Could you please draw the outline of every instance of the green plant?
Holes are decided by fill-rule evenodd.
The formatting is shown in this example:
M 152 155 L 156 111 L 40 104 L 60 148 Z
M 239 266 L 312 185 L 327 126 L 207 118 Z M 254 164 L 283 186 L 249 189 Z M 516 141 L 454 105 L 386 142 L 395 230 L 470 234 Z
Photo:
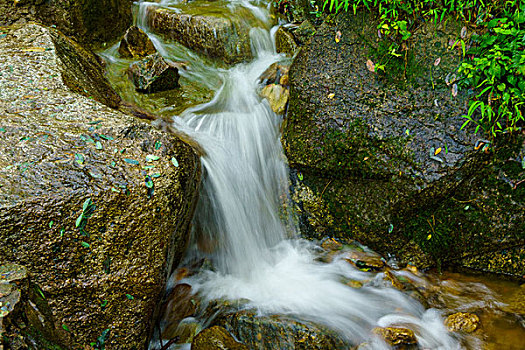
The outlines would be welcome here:
M 481 129 L 495 137 L 497 133 L 506 131 L 510 132 L 516 130 L 524 120 L 523 109 L 525 105 L 525 4 L 515 7 L 515 2 L 508 2 L 501 16 L 490 20 L 486 25 L 486 31 L 474 39 L 475 46 L 468 51 L 467 55 L 472 55 L 472 59 L 462 64 L 459 71 L 464 75 L 461 83 L 462 87 L 472 89 L 475 95 L 469 102 L 469 107 L 463 127 L 470 123 L 476 124 L 476 133 Z

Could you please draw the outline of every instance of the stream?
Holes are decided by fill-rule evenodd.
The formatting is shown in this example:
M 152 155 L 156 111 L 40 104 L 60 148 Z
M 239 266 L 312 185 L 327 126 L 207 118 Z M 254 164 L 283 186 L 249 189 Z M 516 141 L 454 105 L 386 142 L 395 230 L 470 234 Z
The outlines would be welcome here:
M 376 327 L 402 327 L 414 330 L 420 349 L 519 349 L 525 336 L 523 321 L 506 311 L 507 302 L 519 287 L 510 282 L 491 282 L 486 278 L 454 274 L 423 274 L 414 268 L 387 270 L 401 281 L 409 281 L 438 299 L 426 305 L 409 293 L 385 282 L 386 272 L 358 268 L 348 262 L 347 255 L 365 253 L 373 255 L 365 246 L 335 242 L 337 252 L 327 253 L 329 244 L 301 239 L 288 203 L 289 172 L 280 141 L 280 125 L 282 117 L 272 111 L 267 101 L 259 96 L 259 77 L 273 62 L 290 63 L 290 58 L 275 52 L 273 36 L 277 27 L 266 2 L 241 0 L 202 2 L 163 1 L 157 3 L 141 2 L 134 5 L 136 24 L 146 32 L 162 56 L 176 62 L 185 62 L 188 68 L 180 71 L 180 89 L 149 95 L 138 94 L 123 72 L 132 61 L 119 58 L 118 44 L 101 53 L 108 63 L 108 74 L 117 91 L 126 99 L 164 118 L 171 118 L 174 127 L 191 136 L 206 152 L 201 159 L 204 171 L 200 197 L 195 216 L 191 243 L 182 267 L 198 266 L 197 272 L 181 274 L 181 269 L 176 270 L 170 281 L 169 289 L 180 283 L 190 284 L 193 293 L 199 295 L 201 310 L 216 300 L 243 301 L 241 309 L 254 310 L 259 315 L 278 315 L 326 327 L 337 334 L 345 343 L 354 346 L 364 343 L 359 349 L 390 349 L 372 330 Z M 240 20 L 249 21 L 253 61 L 230 66 L 204 57 L 150 31 L 145 18 L 148 6 L 160 6 L 194 14 L 205 13 L 229 13 Z M 464 335 L 449 332 L 443 323 L 446 316 L 456 311 L 480 311 L 486 312 L 483 334 Z M 170 325 L 170 318 L 164 319 L 149 348 L 158 349 L 170 340 L 158 336 Z M 203 312 L 196 318 L 203 327 L 209 325 L 213 318 Z M 177 344 L 171 349 L 189 348 L 189 344 Z

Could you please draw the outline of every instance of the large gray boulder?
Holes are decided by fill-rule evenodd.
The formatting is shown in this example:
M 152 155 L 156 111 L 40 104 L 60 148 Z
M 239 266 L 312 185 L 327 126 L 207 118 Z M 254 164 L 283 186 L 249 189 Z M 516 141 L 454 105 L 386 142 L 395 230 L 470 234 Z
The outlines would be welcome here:
M 34 24 L 8 28 L 0 42 L 0 177 L 0 263 L 14 262 L 25 266 L 33 282 L 41 288 L 40 299 L 50 314 L 31 318 L 26 333 L 43 349 L 58 346 L 62 348 L 79 348 L 102 339 L 108 349 L 138 349 L 146 347 L 170 269 L 180 260 L 188 241 L 188 230 L 200 181 L 200 162 L 192 147 L 173 134 L 162 132 L 145 122 L 110 108 L 95 100 L 72 91 L 68 86 L 82 87 L 82 80 L 73 78 L 91 71 L 84 68 L 72 75 L 67 62 L 83 63 L 74 47 L 60 33 Z
M 523 245 L 525 241 L 525 190 L 523 185 L 515 186 L 525 175 L 520 163 L 523 158 L 522 135 L 516 135 L 498 145 L 490 145 L 470 128 L 460 131 L 467 106 L 466 93 L 455 94 L 454 75 L 461 60 L 461 50 L 450 45 L 460 36 L 461 25 L 451 20 L 437 26 L 426 24 L 409 40 L 409 50 L 400 58 L 391 57 L 384 73 L 375 71 L 373 64 L 386 54 L 385 42 L 378 37 L 377 21 L 366 12 L 356 15 L 339 15 L 332 23 L 322 25 L 300 51 L 290 70 L 290 101 L 283 127 L 283 145 L 293 171 L 294 196 L 304 232 L 317 238 L 327 235 L 354 238 L 387 256 L 393 255 L 421 266 L 456 263 L 467 257 Z

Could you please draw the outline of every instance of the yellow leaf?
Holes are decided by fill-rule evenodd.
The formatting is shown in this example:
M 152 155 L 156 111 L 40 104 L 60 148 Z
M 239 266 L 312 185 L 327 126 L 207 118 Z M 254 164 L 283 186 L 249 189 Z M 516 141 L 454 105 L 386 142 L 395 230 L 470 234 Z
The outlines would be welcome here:
M 375 66 L 373 62 L 374 61 L 368 60 L 366 62 L 367 69 L 371 72 L 375 72 Z
M 440 147 L 436 149 L 434 155 L 438 155 L 442 150 L 442 148 Z
M 335 97 L 335 93 L 330 93 L 330 95 L 329 93 L 327 97 L 330 99 L 333 99 Z
M 430 240 L 432 236 L 430 233 L 427 237 L 427 240 Z
M 30 48 L 22 49 L 22 51 L 27 52 L 43 52 L 47 49 L 40 47 L 32 47 Z
M 340 42 L 341 38 L 342 35 L 340 31 L 337 31 L 335 37 L 335 39 L 336 43 Z

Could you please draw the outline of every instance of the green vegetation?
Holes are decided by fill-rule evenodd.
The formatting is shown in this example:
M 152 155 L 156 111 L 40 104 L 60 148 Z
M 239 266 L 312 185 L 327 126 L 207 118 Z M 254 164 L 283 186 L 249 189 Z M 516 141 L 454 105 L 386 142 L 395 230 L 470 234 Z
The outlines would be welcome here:
M 456 95 L 458 87 L 470 94 L 469 107 L 463 127 L 470 123 L 476 124 L 475 133 L 481 130 L 493 137 L 502 132 L 511 132 L 519 129 L 525 120 L 523 112 L 525 104 L 525 2 L 518 0 L 427 0 L 421 1 L 409 0 L 324 0 L 323 11 L 327 12 L 352 11 L 356 13 L 358 9 L 364 8 L 379 15 L 378 35 L 383 38 L 382 48 L 377 62 L 368 69 L 384 71 L 391 60 L 404 60 L 406 70 L 411 37 L 421 27 L 422 23 L 430 21 L 440 23 L 452 17 L 465 23 L 452 48 L 460 47 L 463 61 L 459 69 L 459 78 L 456 84 L 452 83 L 452 94 Z

